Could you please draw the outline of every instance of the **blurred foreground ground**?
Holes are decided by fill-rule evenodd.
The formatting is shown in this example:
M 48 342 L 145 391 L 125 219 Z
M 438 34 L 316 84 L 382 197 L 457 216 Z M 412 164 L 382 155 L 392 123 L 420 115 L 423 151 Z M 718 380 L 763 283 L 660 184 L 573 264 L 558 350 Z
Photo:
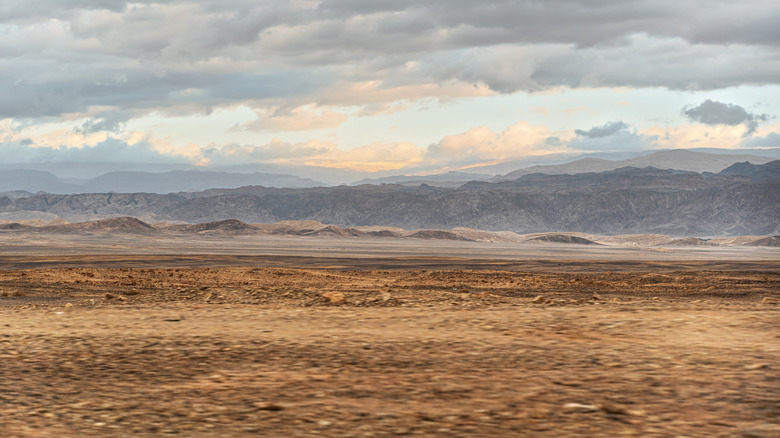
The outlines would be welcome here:
M 0 271 L 0 437 L 167 436 L 551 436 L 780 436 L 780 279 L 776 265 L 759 263 L 746 270 L 705 271 L 695 264 L 680 272 L 639 263 L 624 272 L 604 273 L 580 264 L 577 273 L 568 273 L 564 262 L 549 272 L 510 270 L 415 269 L 375 270 L 260 268 L 172 268 L 168 269 L 68 268 Z

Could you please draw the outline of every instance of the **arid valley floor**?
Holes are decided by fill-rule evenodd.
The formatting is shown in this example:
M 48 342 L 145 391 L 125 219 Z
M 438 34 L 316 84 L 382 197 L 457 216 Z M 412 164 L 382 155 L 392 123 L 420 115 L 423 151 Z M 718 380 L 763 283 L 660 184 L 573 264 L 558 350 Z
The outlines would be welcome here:
M 735 246 L 719 248 L 589 247 L 551 243 L 526 244 L 319 238 L 227 236 L 178 240 L 172 237 L 3 235 L 0 244 L 0 437 L 174 436 L 193 437 L 294 436 L 375 437 L 388 436 L 707 436 L 778 437 L 780 431 L 780 249 Z

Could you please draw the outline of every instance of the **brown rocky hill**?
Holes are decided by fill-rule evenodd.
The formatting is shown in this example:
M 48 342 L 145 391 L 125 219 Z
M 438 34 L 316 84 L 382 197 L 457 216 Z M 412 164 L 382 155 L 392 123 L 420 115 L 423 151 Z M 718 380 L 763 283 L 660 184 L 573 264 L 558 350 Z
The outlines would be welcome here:
M 141 233 L 143 234 L 155 232 L 157 230 L 150 225 L 140 220 L 133 217 L 118 217 L 113 218 L 84 222 L 40 227 L 37 230 L 49 232 L 93 232 L 116 233 Z
M 430 239 L 458 240 L 463 241 L 471 241 L 471 240 L 457 233 L 451 231 L 441 230 L 420 230 L 411 233 L 406 236 L 411 238 Z
M 223 234 L 262 234 L 263 230 L 241 221 L 232 219 L 227 220 L 197 224 L 192 224 L 174 225 L 163 228 L 166 231 L 186 233 L 198 233 L 202 234 L 206 233 Z
M 600 244 L 592 240 L 577 236 L 566 234 L 546 234 L 540 236 L 534 237 L 529 239 L 529 241 L 534 241 L 556 243 L 576 244 L 585 245 L 600 245 Z
M 759 239 L 747 244 L 753 246 L 780 247 L 780 236 L 771 236 L 765 238 Z

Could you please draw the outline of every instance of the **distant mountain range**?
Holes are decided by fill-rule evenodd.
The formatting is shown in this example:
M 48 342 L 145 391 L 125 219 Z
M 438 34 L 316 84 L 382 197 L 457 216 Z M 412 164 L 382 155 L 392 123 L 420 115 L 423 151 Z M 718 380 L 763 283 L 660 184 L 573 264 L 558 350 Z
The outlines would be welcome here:
M 232 219 L 253 223 L 269 223 L 287 220 L 312 220 L 344 227 L 369 226 L 399 227 L 407 229 L 446 229 L 461 227 L 522 233 L 564 231 L 600 234 L 659 233 L 674 236 L 701 236 L 771 235 L 780 233 L 780 160 L 761 165 L 739 163 L 715 174 L 663 169 L 627 167 L 608 171 L 563 175 L 529 174 L 512 181 L 470 182 L 455 188 L 442 188 L 425 184 L 413 187 L 392 184 L 284 189 L 250 186 L 233 189 L 212 189 L 200 192 L 168 194 L 140 193 L 108 193 L 67 195 L 41 194 L 24 198 L 0 197 L 0 216 L 22 218 L 27 215 L 40 220 L 48 214 L 71 222 L 121 216 L 132 216 L 149 222 L 174 221 L 196 224 Z
M 423 184 L 439 187 L 458 187 L 469 181 L 512 181 L 524 175 L 539 173 L 550 175 L 574 174 L 592 172 L 603 172 L 624 167 L 654 167 L 660 169 L 689 170 L 695 172 L 706 172 L 717 173 L 735 163 L 748 160 L 751 164 L 764 164 L 776 159 L 769 156 L 746 154 L 732 154 L 692 151 L 681 149 L 676 150 L 652 152 L 647 154 L 620 160 L 611 160 L 603 158 L 589 157 L 581 158 L 559 164 L 537 164 L 530 166 L 524 166 L 504 175 L 491 175 L 484 173 L 450 172 L 427 175 L 399 175 L 376 178 L 366 178 L 355 182 L 350 185 L 373 184 L 397 184 L 411 187 Z
M 122 193 L 170 193 L 199 191 L 215 188 L 235 188 L 252 185 L 280 188 L 305 188 L 345 183 L 367 174 L 362 172 L 312 167 L 305 169 L 288 169 L 291 173 L 280 173 L 285 169 L 267 165 L 250 164 L 231 170 L 205 170 L 181 169 L 162 171 L 114 170 L 103 173 L 92 173 L 98 176 L 88 179 L 79 179 L 74 177 L 85 164 L 74 163 L 60 166 L 52 165 L 45 169 L 15 169 L 0 163 L 0 196 L 23 197 L 39 192 L 64 194 L 117 192 Z M 626 167 L 670 169 L 717 173 L 734 163 L 747 161 L 755 165 L 766 163 L 780 157 L 780 148 L 761 150 L 752 150 L 752 154 L 713 149 L 642 152 L 605 153 L 576 156 L 556 154 L 443 173 L 420 175 L 393 175 L 360 179 L 350 185 L 374 184 L 398 184 L 412 187 L 424 184 L 439 187 L 456 188 L 469 181 L 508 181 L 531 173 L 560 174 L 571 174 L 606 171 Z M 510 169 L 509 173 L 502 175 L 496 173 Z M 266 168 L 271 171 L 256 172 Z
M 263 173 L 239 173 L 193 170 L 177 170 L 164 172 L 115 171 L 81 182 L 64 181 L 50 172 L 35 170 L 0 170 L 0 192 L 23 191 L 31 193 L 42 192 L 63 194 L 116 192 L 129 193 L 137 192 L 156 193 L 169 193 L 205 190 L 211 188 L 234 188 L 249 185 L 260 185 L 268 187 L 302 188 L 320 186 L 324 184 L 311 180 L 290 175 Z
M 683 150 L 671 150 L 654 152 L 639 156 L 620 160 L 613 160 L 591 157 L 582 158 L 561 164 L 540 164 L 523 167 L 503 175 L 490 175 L 482 173 L 450 172 L 423 176 L 407 175 L 364 179 L 356 182 L 351 185 L 370 184 L 396 184 L 410 186 L 425 184 L 440 187 L 457 187 L 468 181 L 489 181 L 493 182 L 514 180 L 524 175 L 540 173 L 551 175 L 609 171 L 624 167 L 635 167 L 639 168 L 652 167 L 660 169 L 689 170 L 687 171 L 717 173 L 735 163 L 747 161 L 753 164 L 764 164 L 776 159 L 771 157 L 749 154 L 734 154 L 714 153 Z
M 492 181 L 499 181 L 514 180 L 524 175 L 539 173 L 551 175 L 609 171 L 624 167 L 635 167 L 639 168 L 652 167 L 660 169 L 669 169 L 702 172 L 718 173 L 735 163 L 747 161 L 753 164 L 764 164 L 775 160 L 770 157 L 742 154 L 736 154 L 732 155 L 707 153 L 684 150 L 674 150 L 656 152 L 633 158 L 616 161 L 594 158 L 586 158 L 559 165 L 533 166 L 511 172 L 505 175 L 493 178 Z
M 425 184 L 440 187 L 456 187 L 473 180 L 484 181 L 492 179 L 494 175 L 482 174 L 477 174 L 452 171 L 445 173 L 422 176 L 401 175 L 375 178 L 368 178 L 357 181 L 350 185 L 375 184 L 373 185 L 388 184 L 396 184 L 410 186 Z

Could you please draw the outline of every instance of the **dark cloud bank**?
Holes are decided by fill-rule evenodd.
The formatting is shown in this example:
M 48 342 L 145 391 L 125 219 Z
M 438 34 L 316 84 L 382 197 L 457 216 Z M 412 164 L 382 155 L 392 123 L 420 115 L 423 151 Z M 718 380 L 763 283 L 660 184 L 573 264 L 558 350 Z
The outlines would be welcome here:
M 743 124 L 747 127 L 746 135 L 752 134 L 757 128 L 760 122 L 764 122 L 770 119 L 769 114 L 757 114 L 748 112 L 746 109 L 738 105 L 713 101 L 708 99 L 697 106 L 686 106 L 681 113 L 692 121 L 710 125 L 725 125 L 734 126 Z

